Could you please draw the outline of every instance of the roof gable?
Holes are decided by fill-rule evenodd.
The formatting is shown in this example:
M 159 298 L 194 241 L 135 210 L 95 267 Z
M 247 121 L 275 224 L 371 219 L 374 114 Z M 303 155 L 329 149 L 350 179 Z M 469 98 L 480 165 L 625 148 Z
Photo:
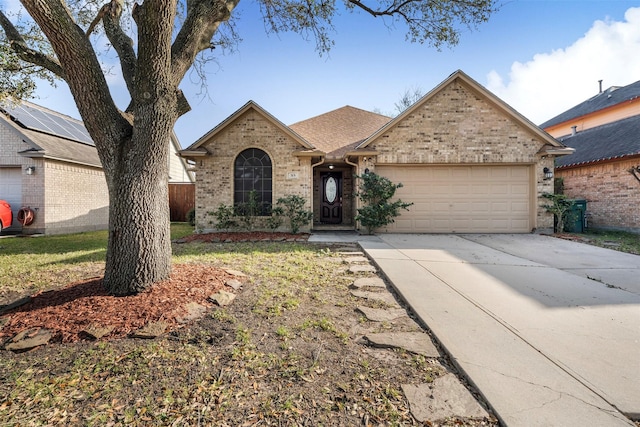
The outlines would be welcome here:
M 565 167 L 640 155 L 640 116 L 635 116 L 579 132 L 562 138 L 562 143 L 575 149 L 574 154 L 556 159 L 556 167 Z
M 218 135 L 235 122 L 239 118 L 249 111 L 254 111 L 266 120 L 274 125 L 304 148 L 309 149 L 314 149 L 315 147 L 290 128 L 277 119 L 256 103 L 251 100 L 244 105 L 215 127 L 197 140 L 190 146 L 179 153 L 186 156 L 199 155 L 206 155 L 207 151 L 202 146 L 213 138 Z
M 452 74 L 446 79 L 406 110 L 359 144 L 357 148 L 361 149 L 366 147 L 380 137 L 386 132 L 394 127 L 398 126 L 401 122 L 423 106 L 448 87 L 456 82 L 462 83 L 466 89 L 467 88 L 486 101 L 504 115 L 533 135 L 535 135 L 541 142 L 550 146 L 563 148 L 563 145 L 550 135 L 537 126 L 495 95 L 460 70 Z

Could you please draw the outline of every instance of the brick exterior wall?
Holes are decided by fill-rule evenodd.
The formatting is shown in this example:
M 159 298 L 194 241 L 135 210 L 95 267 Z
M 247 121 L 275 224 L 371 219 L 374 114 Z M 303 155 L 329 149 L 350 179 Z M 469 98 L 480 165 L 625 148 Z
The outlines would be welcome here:
M 253 109 L 249 109 L 212 138 L 201 146 L 209 151 L 212 155 L 202 158 L 197 158 L 196 213 L 196 229 L 200 231 L 213 231 L 216 219 L 209 213 L 216 210 L 220 204 L 233 205 L 233 170 L 236 157 L 244 150 L 250 148 L 258 148 L 267 153 L 271 159 L 273 171 L 273 202 L 288 195 L 298 195 L 310 201 L 311 195 L 311 160 L 307 158 L 298 158 L 293 153 L 303 148 L 300 144 L 288 136 L 270 120 Z M 309 231 L 308 226 L 300 231 Z M 311 209 L 310 202 L 306 208 Z
M 22 140 L 20 134 L 6 123 L 0 123 L 0 166 L 19 165 L 22 171 L 22 206 L 31 207 L 35 213 L 35 220 L 31 225 L 21 228 L 24 234 L 59 234 L 104 229 L 108 228 L 108 195 L 106 183 L 102 170 L 98 168 L 39 158 L 30 158 L 19 155 L 18 152 L 31 147 Z M 29 166 L 35 166 L 35 172 L 28 176 L 24 171 Z
M 539 195 L 553 192 L 553 180 L 544 180 L 544 167 L 553 169 L 553 156 L 541 157 L 538 153 L 546 141 L 464 82 L 457 80 L 435 94 L 423 105 L 376 139 L 367 147 L 380 153 L 376 156 L 351 157 L 357 162 L 359 174 L 366 168 L 373 171 L 376 164 L 446 164 L 527 165 L 532 168 L 531 189 L 531 214 L 536 231 L 553 231 L 553 216 L 542 207 L 547 201 Z M 319 220 L 321 173 L 327 165 L 312 169 L 310 158 L 297 158 L 293 153 L 302 147 L 262 114 L 250 108 L 198 147 L 208 150 L 210 155 L 197 158 L 196 213 L 197 229 L 201 231 L 213 230 L 215 220 L 211 214 L 220 204 L 233 205 L 233 163 L 238 154 L 248 148 L 259 148 L 271 156 L 274 172 L 273 200 L 289 194 L 297 194 L 308 200 L 313 197 L 314 222 Z M 348 166 L 340 164 L 343 175 L 343 225 L 352 225 L 358 200 L 353 196 L 357 186 L 351 176 L 357 171 Z
M 109 199 L 107 186 L 103 171 L 97 168 L 47 160 L 45 164 L 45 179 L 46 183 L 44 199 L 44 212 L 40 215 L 45 217 L 46 227 L 46 234 L 59 234 L 75 232 L 108 229 L 108 215 Z
M 22 165 L 25 159 L 25 158 L 17 153 L 30 147 L 22 141 L 18 132 L 14 129 L 2 119 L 0 119 L 0 166 L 17 165 Z
M 640 182 L 628 171 L 633 167 L 640 166 L 640 159 L 630 159 L 630 160 L 602 163 L 573 168 L 556 170 L 556 177 L 563 178 L 564 184 L 564 193 L 569 197 L 575 199 L 585 199 L 587 203 L 587 226 L 591 228 L 618 229 L 640 232 Z
M 539 194 L 553 191 L 553 180 L 544 180 L 543 167 L 553 168 L 553 157 L 542 158 L 537 154 L 544 144 L 529 131 L 463 83 L 459 81 L 455 81 L 435 95 L 401 122 L 375 140 L 368 148 L 372 148 L 380 152 L 374 160 L 376 164 L 524 164 L 535 165 L 535 184 L 531 189 Z M 535 222 L 537 231 L 549 231 L 553 229 L 553 216 L 542 207 L 547 201 L 538 196 Z

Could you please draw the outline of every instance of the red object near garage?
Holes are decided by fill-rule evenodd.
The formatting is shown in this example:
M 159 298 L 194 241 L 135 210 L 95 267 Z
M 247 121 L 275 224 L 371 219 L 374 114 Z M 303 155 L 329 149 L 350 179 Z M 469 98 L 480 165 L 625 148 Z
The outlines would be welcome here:
M 13 222 L 13 212 L 11 212 L 11 206 L 8 202 L 4 200 L 0 200 L 0 230 L 11 227 L 11 223 Z
M 24 226 L 28 226 L 28 225 L 32 224 L 35 218 L 35 212 L 29 207 L 23 207 L 18 211 L 17 218 L 18 222 Z
M 0 200 L 0 230 L 12 226 L 13 216 L 10 204 L 4 200 Z

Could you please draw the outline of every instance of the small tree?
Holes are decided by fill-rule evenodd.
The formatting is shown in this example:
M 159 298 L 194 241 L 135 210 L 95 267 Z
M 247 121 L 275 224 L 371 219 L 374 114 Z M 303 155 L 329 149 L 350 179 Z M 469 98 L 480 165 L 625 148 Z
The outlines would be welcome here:
M 554 231 L 559 232 L 564 231 L 565 223 L 572 220 L 571 211 L 576 201 L 568 199 L 566 195 L 562 194 L 558 194 L 544 193 L 542 196 L 551 202 L 542 206 L 549 212 L 553 213 L 557 221 L 556 226 Z
M 304 209 L 305 203 L 305 199 L 297 195 L 290 195 L 279 199 L 278 198 L 277 204 L 280 208 L 282 213 L 289 218 L 291 231 L 293 234 L 297 234 L 301 226 L 304 226 L 310 223 L 313 217 L 313 212 Z
M 355 178 L 361 179 L 360 190 L 357 195 L 364 204 L 364 207 L 358 209 L 358 214 L 355 219 L 361 223 L 367 230 L 367 234 L 372 234 L 376 229 L 387 225 L 394 222 L 394 218 L 400 215 L 400 209 L 407 210 L 414 203 L 408 203 L 398 200 L 390 202 L 394 195 L 397 189 L 403 186 L 401 183 L 396 184 L 392 183 L 389 179 L 378 175 L 374 173 L 366 173 Z

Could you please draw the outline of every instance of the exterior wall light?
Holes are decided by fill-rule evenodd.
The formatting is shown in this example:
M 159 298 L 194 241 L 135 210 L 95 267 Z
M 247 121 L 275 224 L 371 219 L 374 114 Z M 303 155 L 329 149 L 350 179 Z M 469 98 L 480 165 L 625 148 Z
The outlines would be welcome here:
M 544 167 L 543 171 L 545 180 L 549 180 L 553 178 L 554 174 L 552 170 L 546 167 Z
M 334 168 L 334 164 L 333 166 L 332 164 L 328 166 L 330 170 L 333 170 Z
M 25 169 L 25 173 L 28 175 L 33 175 L 35 171 L 35 166 L 29 166 Z

